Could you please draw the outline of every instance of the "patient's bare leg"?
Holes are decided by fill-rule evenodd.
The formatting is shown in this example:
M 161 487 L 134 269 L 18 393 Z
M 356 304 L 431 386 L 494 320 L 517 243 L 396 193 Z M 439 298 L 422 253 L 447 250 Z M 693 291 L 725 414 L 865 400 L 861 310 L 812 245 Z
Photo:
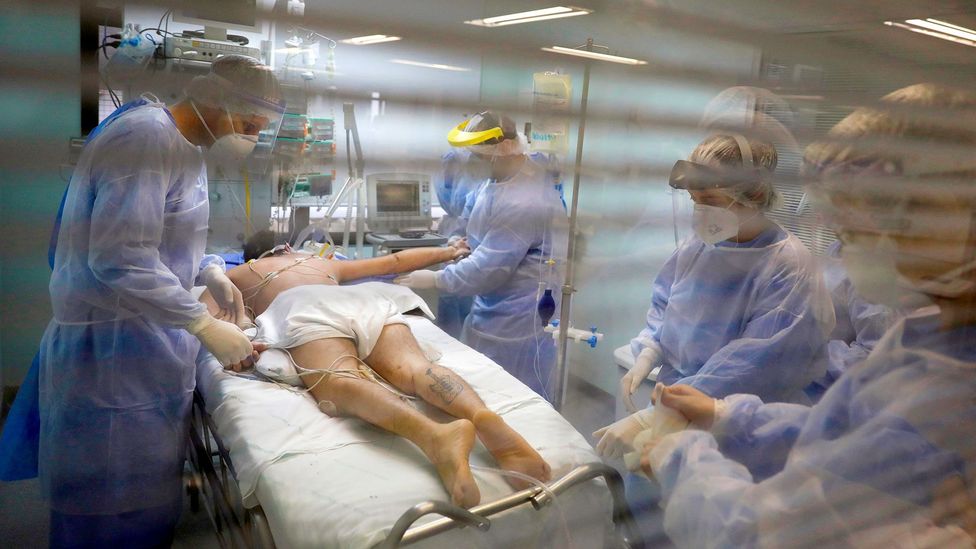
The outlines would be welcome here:
M 315 385 L 321 376 L 310 374 L 303 379 L 313 395 L 317 402 L 332 402 L 338 415 L 358 418 L 408 439 L 419 447 L 435 466 L 440 477 L 455 504 L 467 507 L 475 506 L 480 500 L 480 491 L 470 471 L 469 455 L 474 442 L 475 430 L 473 423 L 463 418 L 445 425 L 433 421 L 399 398 L 373 381 L 331 376 Z M 351 357 L 335 360 L 342 355 L 356 355 L 356 349 L 350 339 L 324 339 L 310 342 L 290 350 L 294 361 L 304 368 L 317 370 L 336 369 L 355 369 L 359 363 Z
M 425 401 L 456 417 L 470 420 L 474 425 L 480 438 L 502 468 L 519 472 L 543 481 L 550 480 L 550 467 L 522 436 L 504 422 L 502 418 L 487 408 L 482 400 L 462 378 L 450 370 L 430 362 L 421 350 L 409 328 L 402 324 L 391 324 L 384 328 L 371 354 L 365 361 L 387 380 L 402 391 L 420 396 Z M 519 479 L 509 478 L 509 483 L 518 488 L 528 487 L 528 483 Z

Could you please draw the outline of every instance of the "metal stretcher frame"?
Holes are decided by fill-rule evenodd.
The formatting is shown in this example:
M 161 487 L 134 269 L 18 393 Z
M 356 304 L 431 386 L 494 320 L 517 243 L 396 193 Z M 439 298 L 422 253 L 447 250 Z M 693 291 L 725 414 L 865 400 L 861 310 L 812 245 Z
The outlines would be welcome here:
M 248 509 L 243 506 L 243 500 L 236 479 L 236 470 L 211 418 L 207 412 L 202 395 L 196 390 L 194 394 L 190 425 L 187 458 L 192 475 L 187 487 L 191 500 L 191 510 L 197 512 L 201 498 L 222 548 L 274 548 L 275 544 L 266 518 L 260 506 Z
M 544 490 L 540 487 L 529 488 L 469 509 L 465 509 L 447 502 L 432 500 L 419 503 L 404 512 L 394 524 L 386 538 L 373 549 L 391 549 L 412 544 L 450 530 L 472 526 L 486 532 L 491 526 L 490 517 L 503 511 L 528 504 L 538 511 L 551 503 L 553 498 L 580 484 L 602 478 L 610 491 L 613 504 L 612 515 L 620 547 L 642 548 L 643 544 L 624 496 L 623 480 L 615 469 L 597 461 L 577 467 Z M 268 522 L 261 507 L 244 508 L 232 461 L 218 434 L 199 391 L 195 391 L 191 420 L 188 457 L 192 475 L 188 488 L 191 498 L 191 508 L 196 512 L 201 496 L 222 548 L 271 548 L 275 545 Z M 416 521 L 429 514 L 441 514 L 442 518 L 414 527 Z

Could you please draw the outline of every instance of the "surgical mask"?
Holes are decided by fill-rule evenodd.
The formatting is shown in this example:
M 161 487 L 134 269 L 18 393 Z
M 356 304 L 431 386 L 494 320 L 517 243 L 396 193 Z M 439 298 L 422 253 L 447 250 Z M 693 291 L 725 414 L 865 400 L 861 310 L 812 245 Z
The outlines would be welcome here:
M 738 235 L 740 222 L 737 215 L 728 209 L 702 204 L 694 204 L 692 227 L 701 240 L 710 246 Z
M 192 100 L 191 105 L 207 131 L 214 140 L 207 152 L 207 166 L 227 177 L 239 172 L 245 161 L 257 145 L 258 137 L 234 132 L 217 138 L 203 119 Z M 233 120 L 225 109 L 224 111 L 233 128 Z
M 920 288 L 908 281 L 897 269 L 896 262 L 897 246 L 888 236 L 881 236 L 873 246 L 867 246 L 856 242 L 844 243 L 841 254 L 842 260 L 857 293 L 868 301 L 901 310 L 912 310 L 934 304 L 932 299 Z
M 918 250 L 909 255 L 900 252 L 891 236 L 881 235 L 873 246 L 864 246 L 857 243 L 845 243 L 842 249 L 842 258 L 858 292 L 869 300 L 895 307 L 916 308 L 932 304 L 932 296 L 953 299 L 973 292 L 976 287 L 976 282 L 972 278 L 972 273 L 976 268 L 976 260 L 971 260 L 940 275 L 924 280 L 911 280 L 900 273 L 897 268 L 897 258 L 925 261 L 929 259 L 943 260 L 924 250 Z M 947 254 L 951 261 L 960 261 L 966 254 L 965 249 Z M 862 278 L 862 283 L 858 283 L 857 278 Z

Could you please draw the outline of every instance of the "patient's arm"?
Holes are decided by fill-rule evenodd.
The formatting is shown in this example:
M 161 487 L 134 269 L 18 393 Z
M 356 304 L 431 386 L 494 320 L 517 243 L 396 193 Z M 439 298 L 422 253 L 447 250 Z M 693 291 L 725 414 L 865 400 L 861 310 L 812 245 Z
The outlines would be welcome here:
M 408 272 L 464 257 L 469 251 L 462 247 L 446 246 L 448 247 L 427 247 L 410 249 L 380 257 L 367 259 L 335 262 L 335 275 L 338 282 L 347 281 L 372 276 L 395 274 Z

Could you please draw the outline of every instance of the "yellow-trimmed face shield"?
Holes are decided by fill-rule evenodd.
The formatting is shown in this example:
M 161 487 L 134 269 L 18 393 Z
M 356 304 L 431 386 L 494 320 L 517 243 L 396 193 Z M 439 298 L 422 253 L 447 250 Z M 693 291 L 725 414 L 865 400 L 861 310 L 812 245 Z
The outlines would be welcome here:
M 500 126 L 481 131 L 473 132 L 465 131 L 465 128 L 475 119 L 473 118 L 464 121 L 449 131 L 447 138 L 449 145 L 456 147 L 464 147 L 481 144 L 487 141 L 495 138 L 500 139 L 504 138 L 504 133 Z

